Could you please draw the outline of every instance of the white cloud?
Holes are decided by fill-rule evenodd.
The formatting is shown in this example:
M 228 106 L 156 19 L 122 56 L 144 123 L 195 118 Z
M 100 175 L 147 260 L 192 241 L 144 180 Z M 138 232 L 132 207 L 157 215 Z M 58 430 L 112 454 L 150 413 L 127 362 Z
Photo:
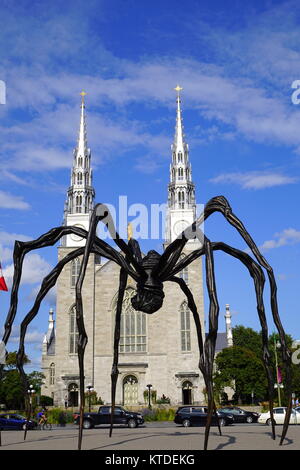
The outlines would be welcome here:
M 28 203 L 23 200 L 23 197 L 13 195 L 9 193 L 0 190 L 0 209 L 12 209 L 27 210 L 31 207 Z
M 39 255 L 30 253 L 25 257 L 23 267 L 22 273 L 21 284 L 31 284 L 40 283 L 47 274 L 51 271 L 52 267 L 46 260 Z M 3 269 L 3 274 L 6 280 L 7 286 L 11 288 L 14 271 L 14 265 L 10 264 Z
M 236 184 L 240 186 L 244 189 L 262 189 L 271 187 L 284 185 L 296 183 L 298 180 L 298 178 L 289 176 L 274 172 L 256 172 L 252 172 L 238 173 L 225 173 L 217 176 L 209 180 L 211 182 L 216 184 L 220 183 L 229 184 Z
M 277 248 L 288 245 L 293 245 L 299 243 L 300 243 L 300 231 L 297 230 L 293 228 L 289 228 L 274 234 L 274 238 L 270 240 L 265 241 L 260 247 L 261 251 L 266 251 L 272 249 Z
M 4 231 L 0 231 L 0 259 L 2 262 L 11 261 L 13 256 L 13 250 L 12 248 L 16 240 L 25 241 L 29 241 L 30 237 L 27 236 L 22 234 L 13 233 L 9 233 Z
M 41 332 L 34 328 L 33 330 L 30 326 L 29 326 L 27 330 L 25 338 L 25 342 L 28 344 L 41 344 L 43 340 L 45 334 Z M 9 340 L 9 343 L 17 343 L 19 342 L 20 334 L 20 325 L 13 325 L 11 333 Z M 2 337 L 4 332 L 4 328 L 1 328 L 0 332 Z

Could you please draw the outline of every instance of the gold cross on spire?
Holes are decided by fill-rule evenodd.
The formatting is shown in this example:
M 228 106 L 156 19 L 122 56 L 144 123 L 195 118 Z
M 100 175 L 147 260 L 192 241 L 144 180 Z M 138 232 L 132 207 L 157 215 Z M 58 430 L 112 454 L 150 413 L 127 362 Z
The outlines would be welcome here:
M 133 228 L 131 223 L 128 223 L 127 230 L 127 238 L 129 241 L 132 237 L 133 239 Z
M 88 94 L 84 91 L 83 90 L 80 94 L 82 98 L 82 105 L 84 105 L 84 97 Z
M 180 95 L 180 92 L 184 89 L 181 87 L 177 84 L 177 86 L 173 89 L 177 92 L 177 96 L 179 99 Z

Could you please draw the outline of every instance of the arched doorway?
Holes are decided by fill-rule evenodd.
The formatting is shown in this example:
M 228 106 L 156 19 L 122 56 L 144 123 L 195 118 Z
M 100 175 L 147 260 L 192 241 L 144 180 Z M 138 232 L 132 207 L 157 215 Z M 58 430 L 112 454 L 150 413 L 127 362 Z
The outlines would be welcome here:
M 193 386 L 191 382 L 189 381 L 184 381 L 182 385 L 182 402 L 185 406 L 186 405 L 192 404 L 192 390 Z
M 75 383 L 70 383 L 68 387 L 68 404 L 70 407 L 74 407 L 78 406 L 78 385 Z
M 129 375 L 124 378 L 123 383 L 123 401 L 124 405 L 134 405 L 138 403 L 138 381 L 136 377 L 132 375 Z

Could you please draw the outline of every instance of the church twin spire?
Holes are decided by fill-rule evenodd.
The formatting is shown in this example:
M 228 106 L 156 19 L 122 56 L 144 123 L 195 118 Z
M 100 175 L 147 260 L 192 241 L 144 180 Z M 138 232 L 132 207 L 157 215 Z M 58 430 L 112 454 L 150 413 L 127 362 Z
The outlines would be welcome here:
M 183 121 L 182 117 L 180 93 L 183 88 L 177 85 L 175 89 L 177 93 L 177 97 L 176 101 L 177 105 L 176 123 L 174 141 L 171 146 L 172 154 L 172 161 L 170 167 L 170 182 L 168 186 L 168 207 L 166 225 L 166 242 L 171 242 L 184 228 L 195 220 L 196 216 L 195 188 L 192 179 L 192 172 L 191 165 L 189 161 L 189 147 L 185 140 Z
M 77 146 L 74 150 L 74 157 L 73 166 L 71 174 L 71 179 L 66 206 L 66 214 L 90 214 L 94 205 L 95 192 L 92 185 L 92 171 L 90 166 L 91 152 L 88 147 L 86 127 L 85 104 L 84 100 L 85 92 L 81 92 L 80 94 L 82 98 L 81 105 L 81 112 L 80 119 L 79 134 Z
M 168 206 L 166 226 L 166 243 L 170 242 L 184 229 L 184 225 L 192 223 L 196 217 L 195 187 L 192 181 L 192 174 L 191 165 L 189 159 L 189 150 L 188 145 L 185 140 L 180 97 L 181 88 L 178 84 L 175 89 L 177 96 L 176 102 L 177 104 L 176 121 L 174 141 L 171 146 L 172 152 L 172 162 L 170 166 L 170 182 L 168 186 Z M 77 146 L 74 150 L 74 159 L 71 174 L 71 182 L 68 192 L 65 208 L 64 224 L 81 226 L 88 230 L 90 217 L 94 204 L 95 192 L 92 185 L 91 152 L 88 147 L 87 138 L 85 107 L 85 92 L 81 92 L 81 107 L 79 133 Z M 74 246 L 74 237 L 67 236 L 66 246 Z M 75 240 L 75 246 L 79 242 Z
M 171 147 L 172 151 L 172 162 L 170 166 L 170 182 L 168 190 L 169 190 L 169 209 L 189 209 L 195 206 L 195 189 L 192 180 L 192 174 L 191 165 L 189 161 L 189 150 L 188 145 L 185 141 L 183 122 L 181 112 L 181 106 L 180 91 L 183 89 L 177 85 L 175 89 L 177 92 L 177 111 L 175 133 L 174 142 Z

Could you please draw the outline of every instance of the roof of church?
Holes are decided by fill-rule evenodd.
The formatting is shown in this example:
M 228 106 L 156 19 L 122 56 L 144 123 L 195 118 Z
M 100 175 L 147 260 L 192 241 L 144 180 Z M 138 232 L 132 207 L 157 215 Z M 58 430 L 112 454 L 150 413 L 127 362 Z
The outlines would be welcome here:
M 215 351 L 216 354 L 223 350 L 224 349 L 228 347 L 227 340 L 227 336 L 225 332 L 223 333 L 218 333 L 217 336 Z M 207 333 L 206 336 L 207 338 Z

